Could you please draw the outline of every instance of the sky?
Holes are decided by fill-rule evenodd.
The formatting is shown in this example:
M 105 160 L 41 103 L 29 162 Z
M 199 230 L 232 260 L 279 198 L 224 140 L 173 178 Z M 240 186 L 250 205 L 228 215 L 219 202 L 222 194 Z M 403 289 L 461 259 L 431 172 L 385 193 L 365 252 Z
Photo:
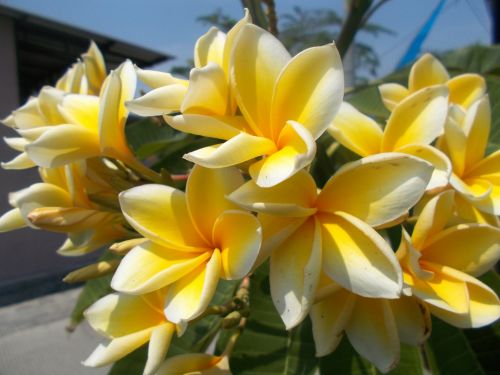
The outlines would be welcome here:
M 173 65 L 182 65 L 186 59 L 191 58 L 194 45 L 197 40 L 209 27 L 196 21 L 197 16 L 210 13 L 218 8 L 236 19 L 240 19 L 243 13 L 240 0 L 87 0 L 83 1 L 65 0 L 0 0 L 0 4 L 23 10 L 44 17 L 109 36 L 124 41 L 176 56 L 173 62 L 159 66 L 158 70 L 168 70 Z M 378 76 L 382 76 L 392 71 L 415 35 L 440 0 L 390 0 L 375 13 L 370 21 L 382 25 L 394 31 L 396 35 L 383 35 L 376 38 L 359 34 L 360 41 L 371 44 L 378 53 L 381 60 Z M 443 51 L 477 43 L 490 44 L 491 20 L 484 0 L 448 0 L 434 27 L 423 46 L 423 51 Z M 276 0 L 278 14 L 290 12 L 294 6 L 311 9 L 326 8 L 333 9 L 344 15 L 344 0 Z

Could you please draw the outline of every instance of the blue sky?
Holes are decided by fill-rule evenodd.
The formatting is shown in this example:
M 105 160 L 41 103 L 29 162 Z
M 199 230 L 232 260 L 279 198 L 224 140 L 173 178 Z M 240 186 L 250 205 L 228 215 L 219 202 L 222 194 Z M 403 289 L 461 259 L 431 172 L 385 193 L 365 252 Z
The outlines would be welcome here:
M 239 0 L 87 0 L 83 1 L 65 0 L 0 0 L 0 4 L 14 7 L 35 14 L 153 49 L 171 54 L 177 57 L 173 64 L 181 64 L 192 55 L 192 50 L 196 39 L 206 31 L 207 27 L 195 21 L 197 16 L 209 13 L 217 8 L 238 19 L 242 14 L 241 4 Z M 393 69 L 417 31 L 421 26 L 439 0 L 391 0 L 372 17 L 372 22 L 378 23 L 395 31 L 397 36 L 384 35 L 377 38 L 362 36 L 361 40 L 371 44 L 379 54 L 382 64 L 379 75 L 387 74 Z M 424 51 L 447 50 L 475 43 L 490 43 L 491 22 L 484 0 L 447 0 L 447 4 L 423 47 Z M 343 15 L 344 9 L 344 0 L 276 0 L 278 13 L 289 12 L 296 5 L 306 8 L 333 8 Z M 172 64 L 160 67 L 167 70 Z

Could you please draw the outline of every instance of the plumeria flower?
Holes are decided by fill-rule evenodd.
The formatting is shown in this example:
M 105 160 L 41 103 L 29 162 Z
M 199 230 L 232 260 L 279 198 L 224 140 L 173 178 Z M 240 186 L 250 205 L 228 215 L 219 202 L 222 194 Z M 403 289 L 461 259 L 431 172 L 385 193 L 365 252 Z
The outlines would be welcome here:
M 327 293 L 312 308 L 310 314 L 316 351 L 316 355 L 321 357 L 329 354 L 336 349 L 345 334 L 356 351 L 371 362 L 381 371 L 386 373 L 398 365 L 400 353 L 400 342 L 415 346 L 423 344 L 430 334 L 431 328 L 430 313 L 425 303 L 414 297 L 403 296 L 398 299 L 382 299 L 361 297 L 352 293 L 329 280 L 324 282 L 318 289 L 318 294 Z
M 0 217 L 0 232 L 4 232 L 27 227 L 65 233 L 69 234 L 68 238 L 58 250 L 59 254 L 69 256 L 83 255 L 126 236 L 130 235 L 123 227 L 124 221 L 120 212 L 100 206 L 91 201 L 87 194 L 91 192 L 113 192 L 110 186 L 90 180 L 86 175 L 88 166 L 75 164 L 64 167 L 49 169 L 41 169 L 40 174 L 43 182 L 37 183 L 10 195 L 10 204 L 14 207 Z
M 399 84 L 393 83 L 383 84 L 378 87 L 384 104 L 391 112 L 398 103 L 408 96 L 426 87 L 445 84 L 450 90 L 449 104 L 456 104 L 466 109 L 485 94 L 486 90 L 486 84 L 483 77 L 477 74 L 462 74 L 450 79 L 450 77 L 445 67 L 433 56 L 427 53 L 422 56 L 411 68 L 407 88 Z
M 362 157 L 383 152 L 399 152 L 414 155 L 430 162 L 436 168 L 427 189 L 429 192 L 447 187 L 451 173 L 451 164 L 447 156 L 437 149 L 430 145 L 437 137 L 443 134 L 448 111 L 448 89 L 443 84 L 426 88 L 407 96 L 393 108 L 384 130 L 371 118 L 363 114 L 347 102 L 343 102 L 339 111 L 327 130 L 339 143 Z
M 431 313 L 443 320 L 460 328 L 476 328 L 492 323 L 500 317 L 500 302 L 494 291 L 475 278 L 490 270 L 500 258 L 500 229 L 481 224 L 464 224 L 446 228 L 453 209 L 453 190 L 448 190 L 431 199 L 422 211 L 416 223 L 411 238 L 404 230 L 400 246 L 396 254 L 402 266 L 405 285 L 411 289 L 411 293 L 426 303 Z
M 165 116 L 166 121 L 177 130 L 198 135 L 221 139 L 226 142 L 200 149 L 185 155 L 186 159 L 208 168 L 223 168 L 262 157 L 250 165 L 249 173 L 259 186 L 266 187 L 278 184 L 309 164 L 314 157 L 316 148 L 315 141 L 325 130 L 337 111 L 343 97 L 343 72 L 340 57 L 336 48 L 333 44 L 307 49 L 292 58 L 278 39 L 268 32 L 256 26 L 245 22 L 240 28 L 236 38 L 227 37 L 222 48 L 222 39 L 215 35 L 209 39 L 213 41 L 206 55 L 210 57 L 218 44 L 223 52 L 222 63 L 209 62 L 206 66 L 192 71 L 188 90 L 181 109 L 182 114 L 172 117 Z
M 144 371 L 145 375 L 154 374 L 165 357 L 174 333 L 176 329 L 176 325 L 167 320 L 162 310 L 166 291 L 162 290 L 137 296 L 114 293 L 101 298 L 85 311 L 85 317 L 93 329 L 110 340 L 107 344 L 100 344 L 88 358 L 82 363 L 86 366 L 93 367 L 105 366 L 115 362 L 148 342 L 148 356 Z M 177 327 L 180 332 L 183 327 Z
M 47 130 L 33 142 L 26 146 L 28 157 L 40 166 L 48 168 L 56 167 L 80 160 L 97 156 L 106 156 L 121 160 L 132 167 L 141 168 L 141 164 L 137 161 L 129 148 L 125 137 L 124 128 L 129 111 L 125 108 L 124 102 L 132 98 L 135 92 L 136 84 L 136 75 L 131 61 L 126 61 L 117 70 L 112 72 L 106 79 L 103 85 L 101 96 L 70 94 L 64 96 L 57 109 L 65 121 L 62 125 L 54 126 Z
M 270 255 L 270 282 L 273 301 L 287 329 L 294 327 L 306 317 L 313 303 L 319 276 L 322 270 L 333 280 L 343 287 L 360 296 L 380 298 L 399 298 L 402 282 L 401 270 L 391 248 L 373 227 L 389 226 L 404 219 L 413 205 L 420 199 L 431 176 L 432 168 L 429 163 L 411 156 L 397 153 L 389 153 L 370 156 L 344 166 L 331 178 L 319 194 L 312 176 L 304 170 L 272 188 L 261 188 L 253 181 L 248 182 L 229 196 L 231 200 L 248 209 L 260 212 L 259 217 L 263 225 L 264 239 L 263 250 L 259 261 Z
M 491 124 L 491 112 L 488 95 L 477 101 L 466 111 L 457 106 L 452 107 L 450 117 L 446 124 L 444 136 L 440 146 L 452 161 L 453 173 L 450 180 L 451 187 L 458 193 L 457 208 L 459 214 L 467 219 L 492 222 L 487 216 L 500 216 L 500 151 L 498 150 L 489 155 L 485 156 Z M 482 215 L 474 211 L 481 211 Z
M 52 126 L 66 123 L 66 119 L 60 114 L 58 107 L 61 103 L 65 93 L 77 93 L 98 95 L 106 74 L 105 62 L 100 51 L 95 43 L 92 41 L 88 51 L 82 55 L 83 62 L 79 61 L 72 66 L 57 83 L 55 88 L 48 86 L 43 87 L 38 96 L 29 98 L 26 104 L 14 111 L 2 122 L 20 133 L 20 137 L 5 138 L 6 143 L 12 148 L 21 153 L 9 162 L 2 163 L 2 167 L 6 169 L 23 169 L 30 168 L 36 165 L 28 156 L 25 151 L 26 145 L 34 141 L 42 134 Z
M 257 219 L 251 214 L 241 210 L 224 197 L 243 183 L 243 178 L 237 169 L 232 168 L 211 170 L 196 166 L 191 173 L 187 181 L 186 193 L 164 185 L 145 185 L 133 188 L 120 194 L 120 202 L 123 213 L 130 224 L 142 235 L 149 240 L 132 249 L 123 259 L 114 276 L 111 285 L 117 291 L 133 294 L 143 294 L 169 286 L 165 301 L 165 314 L 170 321 L 177 323 L 195 318 L 205 310 L 212 298 L 220 278 L 229 279 L 241 279 L 248 273 L 253 265 L 259 251 L 261 240 L 261 227 Z
M 189 132 L 185 127 L 204 119 L 208 115 L 215 117 L 214 122 L 220 116 L 228 121 L 232 120 L 227 116 L 234 116 L 237 109 L 233 83 L 230 72 L 230 60 L 234 44 L 238 34 L 244 25 L 250 22 L 250 13 L 246 10 L 243 18 L 226 34 L 213 27 L 197 40 L 194 50 L 194 68 L 190 73 L 189 81 L 176 78 L 167 73 L 138 70 L 139 78 L 154 90 L 134 100 L 127 102 L 127 107 L 134 113 L 144 116 L 153 116 L 167 114 L 181 111 L 188 123 L 181 130 Z M 171 120 L 167 118 L 168 122 L 174 127 L 182 119 Z

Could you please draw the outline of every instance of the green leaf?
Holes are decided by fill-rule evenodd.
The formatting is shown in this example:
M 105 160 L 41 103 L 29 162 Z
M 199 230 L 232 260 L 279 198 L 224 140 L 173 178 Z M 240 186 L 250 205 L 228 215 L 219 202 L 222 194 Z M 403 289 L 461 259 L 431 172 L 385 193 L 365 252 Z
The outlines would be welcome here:
M 486 74 L 500 74 L 500 46 L 490 46 L 474 45 L 449 52 L 444 54 L 439 57 L 443 64 L 450 70 L 473 73 Z
M 311 327 L 309 319 L 305 320 L 299 327 L 287 332 L 273 304 L 270 294 L 268 276 L 268 264 L 264 263 L 251 277 L 250 294 L 250 315 L 244 330 L 238 340 L 230 357 L 230 365 L 233 375 L 270 375 L 287 374 L 292 375 L 313 374 L 317 365 Z
M 142 119 L 129 124 L 126 126 L 125 131 L 128 143 L 139 159 L 143 159 L 158 153 L 172 144 L 180 141 L 186 138 L 187 135 L 176 131 L 165 123 L 153 117 L 150 118 Z

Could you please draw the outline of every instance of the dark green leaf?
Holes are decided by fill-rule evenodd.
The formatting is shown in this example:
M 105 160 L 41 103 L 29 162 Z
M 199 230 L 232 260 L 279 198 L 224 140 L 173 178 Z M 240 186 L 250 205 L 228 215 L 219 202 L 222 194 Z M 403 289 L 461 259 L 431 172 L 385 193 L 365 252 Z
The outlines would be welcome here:
M 317 363 L 309 318 L 305 320 L 300 326 L 289 332 L 286 331 L 280 317 L 276 311 L 270 296 L 268 276 L 268 267 L 267 263 L 260 267 L 252 276 L 250 290 L 250 315 L 245 328 L 238 340 L 230 359 L 231 372 L 236 375 L 275 375 L 282 374 L 297 375 L 314 373 Z

